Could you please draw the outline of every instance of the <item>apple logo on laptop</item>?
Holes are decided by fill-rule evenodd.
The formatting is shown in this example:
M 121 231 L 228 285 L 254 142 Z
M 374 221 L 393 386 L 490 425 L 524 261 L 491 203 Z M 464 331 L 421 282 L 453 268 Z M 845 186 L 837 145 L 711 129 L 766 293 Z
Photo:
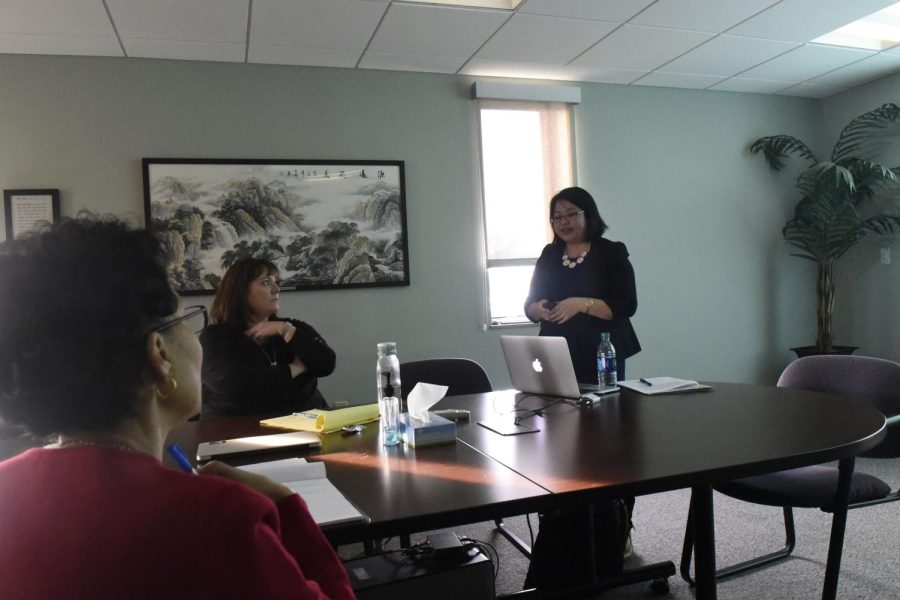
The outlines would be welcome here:
M 532 367 L 535 372 L 540 373 L 542 372 L 543 368 L 539 359 L 536 358 L 532 363 Z

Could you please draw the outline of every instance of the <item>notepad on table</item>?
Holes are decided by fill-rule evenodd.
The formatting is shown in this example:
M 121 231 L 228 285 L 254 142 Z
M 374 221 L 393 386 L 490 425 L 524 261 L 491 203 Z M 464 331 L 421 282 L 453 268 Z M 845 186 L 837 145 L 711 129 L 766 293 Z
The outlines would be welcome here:
M 647 395 L 679 393 L 712 389 L 711 386 L 691 380 L 669 377 L 655 377 L 636 380 L 619 381 L 618 385 Z
M 300 447 L 315 447 L 322 446 L 318 434 L 302 431 L 294 431 L 288 433 L 274 434 L 236 438 L 204 442 L 198 445 L 196 457 L 198 461 L 205 461 L 222 456 L 255 452 L 269 452 Z
M 286 459 L 241 466 L 241 469 L 266 476 L 285 485 L 304 499 L 315 522 L 320 526 L 357 521 L 368 521 L 368 517 L 353 505 L 326 476 L 325 464 L 321 462 L 309 462 L 301 458 Z
M 267 419 L 260 421 L 260 425 L 320 433 L 328 433 L 340 430 L 343 426 L 374 421 L 379 418 L 379 412 L 378 405 L 374 403 L 333 410 L 324 410 L 314 409 L 285 416 Z

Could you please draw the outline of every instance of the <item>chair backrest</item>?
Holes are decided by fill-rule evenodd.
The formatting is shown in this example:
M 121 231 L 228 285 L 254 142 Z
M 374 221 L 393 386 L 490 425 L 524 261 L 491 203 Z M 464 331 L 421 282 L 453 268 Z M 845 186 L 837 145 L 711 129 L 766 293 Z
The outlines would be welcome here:
M 400 368 L 403 400 L 405 400 L 416 383 L 422 382 L 448 386 L 447 396 L 481 393 L 489 392 L 493 389 L 488 376 L 480 364 L 472 360 L 463 358 L 437 358 L 401 363 Z
M 900 364 L 880 358 L 846 355 L 820 355 L 801 358 L 788 365 L 778 380 L 777 386 L 823 392 L 857 398 L 869 402 L 888 417 L 900 414 Z M 900 456 L 900 428 L 889 426 L 887 435 L 880 445 L 863 455 L 873 457 L 891 457 Z

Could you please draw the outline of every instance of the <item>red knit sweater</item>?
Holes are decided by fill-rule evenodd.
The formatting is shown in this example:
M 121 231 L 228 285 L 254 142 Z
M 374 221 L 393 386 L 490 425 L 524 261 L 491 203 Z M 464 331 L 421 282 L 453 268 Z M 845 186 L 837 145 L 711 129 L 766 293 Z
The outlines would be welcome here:
M 276 503 L 233 481 L 211 476 L 195 476 L 171 469 L 148 455 L 98 445 L 57 449 L 33 449 L 0 464 L 0 597 L 7 600 L 76 598 L 107 599 L 245 598 L 354 599 L 346 571 L 297 494 Z

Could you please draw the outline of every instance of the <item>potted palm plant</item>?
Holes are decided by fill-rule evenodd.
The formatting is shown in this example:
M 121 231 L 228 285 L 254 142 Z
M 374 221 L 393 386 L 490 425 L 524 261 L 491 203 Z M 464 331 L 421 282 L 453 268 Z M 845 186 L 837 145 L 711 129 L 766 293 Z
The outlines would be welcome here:
M 835 265 L 840 258 L 869 234 L 883 235 L 900 227 L 900 218 L 896 211 L 882 213 L 872 200 L 878 191 L 894 187 L 897 183 L 900 167 L 890 168 L 878 163 L 875 159 L 897 133 L 900 122 L 900 107 L 890 103 L 854 118 L 842 131 L 832 151 L 830 160 L 819 160 L 810 147 L 795 137 L 784 135 L 761 137 L 750 146 L 753 153 L 761 152 L 771 168 L 781 171 L 788 156 L 797 156 L 810 162 L 797 178 L 796 187 L 802 194 L 783 230 L 784 240 L 797 250 L 792 255 L 814 262 L 817 270 L 816 283 L 817 331 L 815 346 L 792 348 L 798 355 L 834 353 L 851 353 L 856 347 L 832 345 L 831 327 L 835 293 Z

